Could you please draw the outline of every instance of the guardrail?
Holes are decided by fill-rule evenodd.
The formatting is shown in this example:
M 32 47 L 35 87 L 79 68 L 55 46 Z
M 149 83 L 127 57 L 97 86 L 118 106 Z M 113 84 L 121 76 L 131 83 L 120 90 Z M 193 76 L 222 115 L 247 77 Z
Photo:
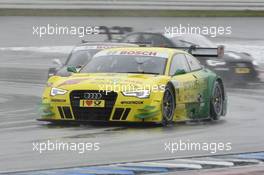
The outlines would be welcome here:
M 111 10 L 115 9 L 124 10 L 170 10 L 239 10 L 264 10 L 264 0 L 78 0 L 74 1 L 64 0 L 0 0 L 0 9 L 90 9 Z

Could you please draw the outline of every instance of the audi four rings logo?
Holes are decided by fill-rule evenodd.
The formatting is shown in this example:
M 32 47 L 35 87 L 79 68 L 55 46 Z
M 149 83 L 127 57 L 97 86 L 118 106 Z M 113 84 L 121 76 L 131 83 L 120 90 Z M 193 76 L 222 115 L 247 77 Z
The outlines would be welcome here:
M 84 98 L 87 99 L 96 99 L 97 100 L 102 98 L 102 94 L 100 93 L 84 93 Z

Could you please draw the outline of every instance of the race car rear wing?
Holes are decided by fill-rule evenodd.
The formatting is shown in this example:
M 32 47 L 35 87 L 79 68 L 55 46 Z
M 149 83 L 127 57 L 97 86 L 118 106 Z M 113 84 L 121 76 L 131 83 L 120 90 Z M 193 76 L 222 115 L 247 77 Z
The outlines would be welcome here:
M 224 46 L 221 45 L 216 48 L 196 47 L 198 46 L 193 45 L 189 47 L 169 47 L 172 48 L 178 49 L 186 51 L 192 55 L 198 57 L 222 57 L 224 53 Z

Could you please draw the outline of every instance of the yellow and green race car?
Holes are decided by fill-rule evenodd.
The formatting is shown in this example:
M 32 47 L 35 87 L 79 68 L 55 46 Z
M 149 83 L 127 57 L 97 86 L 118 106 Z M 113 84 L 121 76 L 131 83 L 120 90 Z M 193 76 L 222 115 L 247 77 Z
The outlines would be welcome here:
M 98 52 L 86 66 L 81 71 L 77 71 L 74 67 L 68 67 L 68 71 L 74 72 L 72 76 L 66 77 L 52 76 L 48 81 L 43 94 L 41 110 L 41 121 L 60 122 L 86 122 L 95 121 L 128 122 L 143 122 L 160 123 L 164 125 L 173 122 L 191 120 L 209 119 L 216 120 L 221 116 L 226 114 L 227 99 L 222 79 L 213 72 L 203 67 L 195 57 L 184 51 L 170 48 L 144 47 L 136 47 L 128 48 L 116 48 L 106 49 Z

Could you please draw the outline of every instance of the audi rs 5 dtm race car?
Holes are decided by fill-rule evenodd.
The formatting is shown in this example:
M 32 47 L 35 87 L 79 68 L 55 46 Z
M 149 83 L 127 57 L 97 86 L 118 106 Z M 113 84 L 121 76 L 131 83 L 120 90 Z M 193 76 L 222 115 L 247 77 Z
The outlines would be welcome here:
M 151 47 L 147 48 L 143 47 L 125 47 L 123 48 L 113 48 L 103 50 L 94 55 L 88 64 L 82 68 L 80 72 L 68 77 L 53 76 L 49 79 L 44 91 L 42 99 L 42 114 L 41 121 L 62 122 L 112 121 L 125 122 L 143 122 L 160 123 L 165 125 L 172 122 L 189 120 L 204 119 L 210 118 L 216 121 L 221 116 L 226 115 L 226 108 L 227 100 L 223 80 L 213 72 L 203 67 L 195 57 L 184 51 L 175 49 Z M 69 71 L 76 72 L 73 67 L 69 67 Z

